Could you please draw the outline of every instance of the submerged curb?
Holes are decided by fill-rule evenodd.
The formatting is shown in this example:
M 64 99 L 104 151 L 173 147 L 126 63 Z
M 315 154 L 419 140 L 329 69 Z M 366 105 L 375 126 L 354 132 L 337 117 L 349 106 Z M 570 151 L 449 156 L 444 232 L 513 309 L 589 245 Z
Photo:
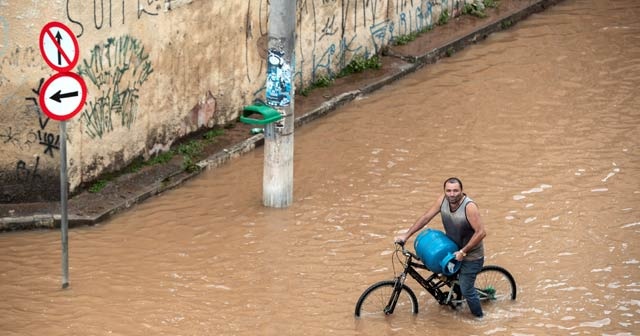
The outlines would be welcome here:
M 398 58 L 405 62 L 396 66 L 395 72 L 385 77 L 373 81 L 356 90 L 343 93 L 324 102 L 320 106 L 305 113 L 295 120 L 295 127 L 301 126 L 324 116 L 359 97 L 373 92 L 419 69 L 428 64 L 432 64 L 451 53 L 461 50 L 467 46 L 483 39 L 495 32 L 509 28 L 530 15 L 545 10 L 563 0 L 538 0 L 520 10 L 507 14 L 461 37 L 449 41 L 438 47 L 418 55 L 405 55 L 395 54 L 391 51 L 386 55 Z M 125 197 L 120 201 L 102 208 L 100 212 L 90 215 L 82 215 L 74 214 L 69 210 L 68 219 L 69 228 L 87 225 L 95 225 L 155 195 L 179 186 L 204 170 L 214 169 L 262 145 L 264 141 L 264 134 L 257 134 L 244 141 L 215 154 L 197 163 L 200 170 L 195 172 L 189 173 L 179 170 L 169 174 L 163 179 L 155 182 L 136 193 Z M 38 229 L 50 229 L 61 228 L 61 216 L 58 210 L 52 210 L 52 214 L 40 214 L 16 216 L 11 215 L 0 218 L 0 231 L 12 231 Z M 59 209 L 56 202 L 48 208 Z M 74 198 L 69 200 L 69 208 L 73 206 Z

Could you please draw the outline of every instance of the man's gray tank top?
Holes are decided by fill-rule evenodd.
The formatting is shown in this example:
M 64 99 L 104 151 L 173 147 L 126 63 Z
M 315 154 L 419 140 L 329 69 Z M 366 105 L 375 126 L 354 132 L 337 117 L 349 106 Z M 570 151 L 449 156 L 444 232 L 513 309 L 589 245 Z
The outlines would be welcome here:
M 445 197 L 441 205 L 440 211 L 446 235 L 450 238 L 457 244 L 459 248 L 463 248 L 469 241 L 475 232 L 469 222 L 466 215 L 466 207 L 468 203 L 474 203 L 473 200 L 465 195 L 463 201 L 456 211 L 452 212 L 448 201 Z M 484 257 L 484 251 L 483 242 L 481 241 L 478 245 L 474 246 L 470 251 L 467 251 L 467 256 L 463 259 L 468 260 L 475 260 Z

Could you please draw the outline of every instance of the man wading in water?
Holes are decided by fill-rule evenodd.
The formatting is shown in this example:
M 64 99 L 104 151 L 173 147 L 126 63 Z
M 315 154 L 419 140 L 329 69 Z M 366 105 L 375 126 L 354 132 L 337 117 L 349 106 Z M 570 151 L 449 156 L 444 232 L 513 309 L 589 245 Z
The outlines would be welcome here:
M 460 249 L 455 253 L 456 260 L 461 261 L 459 273 L 459 282 L 461 291 L 467 302 L 472 314 L 477 317 L 483 317 L 483 312 L 475 286 L 475 282 L 478 272 L 482 269 L 484 262 L 484 253 L 483 240 L 486 234 L 477 206 L 474 201 L 463 192 L 462 182 L 455 176 L 444 181 L 444 194 L 440 195 L 433 205 L 409 228 L 407 232 L 394 238 L 396 242 L 404 242 L 415 233 L 427 225 L 436 215 L 440 213 L 446 235 L 457 244 Z

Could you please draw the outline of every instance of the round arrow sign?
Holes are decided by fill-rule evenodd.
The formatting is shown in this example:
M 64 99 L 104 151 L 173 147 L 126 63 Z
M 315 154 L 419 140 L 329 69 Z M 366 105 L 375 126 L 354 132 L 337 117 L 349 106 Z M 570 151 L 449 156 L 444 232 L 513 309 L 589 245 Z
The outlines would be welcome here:
M 61 72 L 54 75 L 45 82 L 41 89 L 39 98 L 40 106 L 43 112 L 52 119 L 61 121 L 69 119 L 76 115 L 83 107 L 86 100 L 87 92 L 86 84 L 82 78 L 75 73 L 69 72 Z
M 48 22 L 42 29 L 40 34 L 39 43 L 41 54 L 48 65 L 55 70 L 61 72 L 70 71 L 77 63 L 79 59 L 79 48 L 77 40 L 71 29 L 62 23 L 58 22 Z

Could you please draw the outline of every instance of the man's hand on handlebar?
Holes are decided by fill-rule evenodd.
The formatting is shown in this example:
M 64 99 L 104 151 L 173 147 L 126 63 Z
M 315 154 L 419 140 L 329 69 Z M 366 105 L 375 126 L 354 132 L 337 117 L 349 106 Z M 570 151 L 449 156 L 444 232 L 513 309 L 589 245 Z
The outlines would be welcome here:
M 404 245 L 404 244 L 408 238 L 406 234 L 401 234 L 403 235 L 396 236 L 394 242 L 400 244 L 400 245 Z

